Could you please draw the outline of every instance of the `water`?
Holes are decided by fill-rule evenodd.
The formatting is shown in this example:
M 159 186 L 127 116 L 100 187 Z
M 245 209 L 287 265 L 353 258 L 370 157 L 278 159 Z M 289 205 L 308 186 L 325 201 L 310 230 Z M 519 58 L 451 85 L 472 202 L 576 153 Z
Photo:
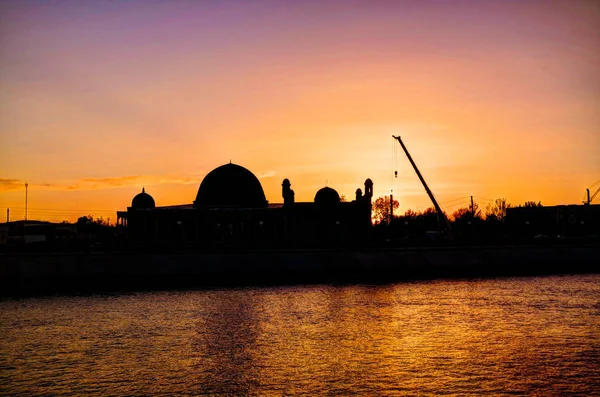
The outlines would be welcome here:
M 46 395 L 214 395 L 289 396 L 346 395 L 389 396 L 488 395 L 589 396 L 600 393 L 600 275 L 489 280 L 420 282 L 373 286 L 319 286 L 215 290 L 40 298 L 0 301 L 0 394 L 13 396 Z

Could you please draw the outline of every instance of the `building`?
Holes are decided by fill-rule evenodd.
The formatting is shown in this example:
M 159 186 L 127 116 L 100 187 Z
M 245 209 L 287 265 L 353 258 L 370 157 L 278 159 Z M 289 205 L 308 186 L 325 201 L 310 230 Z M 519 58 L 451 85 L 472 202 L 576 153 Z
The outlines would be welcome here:
M 348 202 L 342 202 L 338 193 L 330 187 L 325 187 L 316 192 L 314 202 L 296 202 L 290 180 L 284 179 L 282 183 L 282 203 L 274 204 L 268 202 L 258 178 L 249 170 L 241 166 L 230 163 L 221 166 L 208 173 L 201 183 L 193 203 L 171 206 L 156 206 L 155 199 L 144 190 L 135 196 L 127 210 L 117 212 L 117 226 L 123 230 L 130 244 L 135 245 L 169 246 L 173 245 L 206 249 L 222 247 L 271 247 L 275 248 L 336 247 L 364 242 L 368 238 L 371 227 L 371 203 L 373 192 L 373 182 L 368 178 L 364 184 L 364 192 L 357 188 L 355 200 Z
M 43 221 L 29 220 L 20 220 L 6 223 L 0 227 L 0 245 L 21 246 L 32 245 L 50 247 L 54 247 L 71 243 L 75 238 L 77 230 L 76 225 L 67 223 L 55 223 Z
M 568 205 L 508 208 L 506 215 L 506 225 L 511 233 L 517 235 L 546 235 L 555 237 L 558 236 L 583 236 L 600 235 L 600 205 L 587 204 L 585 205 Z

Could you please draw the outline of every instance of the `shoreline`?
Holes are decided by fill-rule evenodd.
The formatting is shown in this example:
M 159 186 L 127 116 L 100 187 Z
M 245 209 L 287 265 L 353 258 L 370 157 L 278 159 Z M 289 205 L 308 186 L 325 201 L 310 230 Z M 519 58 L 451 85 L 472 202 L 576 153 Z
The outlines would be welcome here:
M 600 245 L 555 245 L 549 246 L 500 246 L 415 248 L 356 250 L 266 250 L 224 253 L 181 252 L 167 253 L 120 252 L 58 253 L 5 253 L 0 256 L 0 297 L 64 293 L 81 293 L 173 289 L 339 283 L 347 284 L 384 283 L 408 280 L 529 276 L 559 274 L 600 273 L 600 265 L 597 260 L 600 256 Z

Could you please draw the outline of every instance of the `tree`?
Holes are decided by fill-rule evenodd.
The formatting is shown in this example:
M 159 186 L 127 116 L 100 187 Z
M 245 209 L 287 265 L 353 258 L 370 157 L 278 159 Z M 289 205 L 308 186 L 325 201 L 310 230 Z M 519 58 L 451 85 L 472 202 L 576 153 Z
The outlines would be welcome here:
M 440 223 L 442 219 L 438 217 L 438 214 L 434 207 L 428 207 L 420 214 L 419 214 L 418 218 L 422 223 L 424 227 L 428 230 L 435 230 L 440 227 Z M 443 214 L 447 217 L 447 214 Z
M 407 209 L 402 217 L 405 218 L 408 220 L 416 220 L 419 215 L 420 214 L 411 209 Z
M 507 208 L 511 208 L 513 206 L 507 202 L 506 198 L 498 198 L 487 205 L 485 214 L 486 216 L 486 220 L 496 220 L 501 222 L 505 220 L 506 212 Z
M 474 202 L 473 208 L 467 207 L 459 208 L 452 214 L 452 218 L 454 222 L 465 220 L 470 220 L 476 218 L 481 219 L 482 217 L 481 211 L 478 204 Z
M 95 234 L 100 233 L 104 231 L 110 230 L 113 226 L 110 222 L 110 218 L 105 219 L 101 217 L 94 219 L 92 215 L 85 216 L 79 217 L 76 223 L 78 230 L 85 233 L 90 233 Z
M 79 217 L 76 223 L 78 226 L 82 226 L 91 224 L 93 223 L 93 219 L 92 215 L 89 215 L 85 216 Z
M 390 221 L 390 196 L 382 196 L 375 200 L 376 201 L 372 204 L 373 218 L 376 224 L 380 224 L 383 223 L 388 224 Z M 397 200 L 393 200 L 393 209 L 395 210 L 399 208 L 399 203 Z
M 347 200 L 346 196 L 342 194 L 341 196 L 340 194 L 340 202 L 347 202 Z
M 422 216 L 427 217 L 431 217 L 436 216 L 437 218 L 437 213 L 434 207 L 428 207 L 422 212 Z
M 471 217 L 471 212 L 470 208 L 465 207 L 457 209 L 452 215 L 452 218 L 454 222 L 462 221 Z
M 524 207 L 528 208 L 543 207 L 543 206 L 540 201 L 536 203 L 535 201 L 526 201 L 523 206 Z
M 77 224 L 81 226 L 86 225 L 96 225 L 106 227 L 112 226 L 110 224 L 110 218 L 104 219 L 103 217 L 99 217 L 94 220 L 93 216 L 92 215 L 88 215 L 86 216 L 78 217 Z

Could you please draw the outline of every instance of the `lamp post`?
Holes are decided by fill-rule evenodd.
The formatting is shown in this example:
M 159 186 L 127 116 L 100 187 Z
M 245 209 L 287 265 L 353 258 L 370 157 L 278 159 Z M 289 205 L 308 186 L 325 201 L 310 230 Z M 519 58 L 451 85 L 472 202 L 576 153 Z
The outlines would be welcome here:
M 25 186 L 26 190 L 25 205 L 25 221 L 27 221 L 28 207 L 28 184 L 26 181 Z

